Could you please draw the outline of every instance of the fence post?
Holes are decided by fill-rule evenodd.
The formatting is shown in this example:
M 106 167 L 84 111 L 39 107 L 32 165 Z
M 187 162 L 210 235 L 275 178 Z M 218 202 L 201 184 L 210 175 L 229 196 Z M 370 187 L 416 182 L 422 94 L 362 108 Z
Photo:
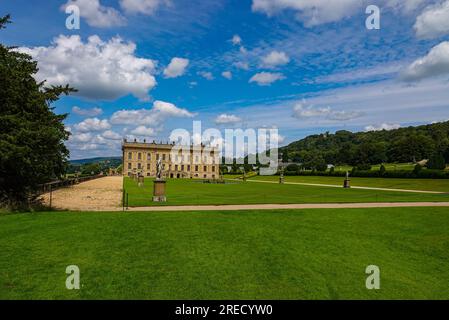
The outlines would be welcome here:
M 50 212 L 52 209 L 52 185 L 51 184 L 49 185 L 50 189 L 50 202 L 49 207 L 50 205 Z
M 126 193 L 126 207 L 127 211 L 129 208 L 129 195 L 130 194 Z

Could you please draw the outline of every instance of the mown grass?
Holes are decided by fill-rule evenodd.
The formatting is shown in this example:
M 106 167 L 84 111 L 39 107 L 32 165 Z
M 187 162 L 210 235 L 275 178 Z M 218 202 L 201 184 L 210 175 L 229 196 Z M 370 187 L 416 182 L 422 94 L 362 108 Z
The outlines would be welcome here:
M 383 209 L 258 211 L 233 212 L 111 213 L 41 213 L 0 216 L 0 299 L 449 299 L 449 228 L 449 212 L 447 208 Z M 381 289 L 377 291 L 367 290 L 365 268 L 373 264 L 379 266 L 381 271 Z M 67 265 L 77 265 L 81 272 L 81 290 L 68 291 L 65 287 Z
M 365 178 L 351 177 L 351 185 L 354 186 L 370 187 L 383 188 L 400 189 L 417 190 L 432 191 L 445 192 L 449 193 L 449 179 L 408 179 L 386 178 Z M 284 181 L 289 182 L 307 183 L 318 184 L 343 185 L 343 177 L 308 176 L 286 176 Z M 258 176 L 250 178 L 251 179 L 266 181 L 278 181 L 280 177 L 274 176 Z
M 263 183 L 236 181 L 229 181 L 225 184 L 207 184 L 200 180 L 170 179 L 166 183 L 167 202 L 160 204 L 152 202 L 153 179 L 145 179 L 145 184 L 141 188 L 133 179 L 125 178 L 124 183 L 125 192 L 128 196 L 128 206 L 133 207 L 161 205 L 202 205 L 249 204 L 258 204 L 271 203 L 275 204 L 296 203 L 349 203 L 372 202 L 400 202 L 423 201 L 449 201 L 449 195 L 408 193 L 389 191 L 377 191 L 321 187 L 268 183 Z

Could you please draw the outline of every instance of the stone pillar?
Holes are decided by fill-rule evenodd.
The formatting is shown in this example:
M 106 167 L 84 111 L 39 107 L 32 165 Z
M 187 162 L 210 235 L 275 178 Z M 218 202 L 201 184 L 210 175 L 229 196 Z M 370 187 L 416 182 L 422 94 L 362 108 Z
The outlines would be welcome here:
M 156 179 L 154 182 L 153 198 L 153 202 L 165 202 L 167 201 L 166 196 L 166 182 L 167 181 L 163 180 Z

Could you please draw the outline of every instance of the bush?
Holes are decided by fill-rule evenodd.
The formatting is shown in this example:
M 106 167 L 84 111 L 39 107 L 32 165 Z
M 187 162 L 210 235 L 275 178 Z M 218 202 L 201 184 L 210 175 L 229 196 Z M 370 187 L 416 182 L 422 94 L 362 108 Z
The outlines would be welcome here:
M 414 174 L 417 175 L 421 172 L 423 168 L 420 164 L 416 164 L 413 171 Z
M 371 170 L 372 166 L 369 164 L 360 164 L 356 166 L 356 169 L 362 171 L 367 170 L 365 171 Z

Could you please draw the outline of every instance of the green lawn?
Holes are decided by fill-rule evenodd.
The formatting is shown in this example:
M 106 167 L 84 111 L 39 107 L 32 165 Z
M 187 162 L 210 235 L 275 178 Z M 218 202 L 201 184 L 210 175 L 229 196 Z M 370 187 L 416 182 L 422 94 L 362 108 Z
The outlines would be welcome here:
M 384 209 L 218 212 L 136 213 L 45 213 L 6 215 L 0 216 L 0 299 L 449 299 L 449 210 L 444 208 Z M 370 291 L 365 288 L 365 268 L 372 264 L 379 266 L 381 271 L 381 291 Z M 78 265 L 81 271 L 81 291 L 69 291 L 65 287 L 67 265 Z
M 372 202 L 399 202 L 422 201 L 449 201 L 449 195 L 419 194 L 388 191 L 378 191 L 335 188 L 281 184 L 271 184 L 237 181 L 229 181 L 225 184 L 206 184 L 199 180 L 173 179 L 167 181 L 167 194 L 168 202 L 159 205 L 203 205 L 212 204 L 216 205 L 225 204 L 252 204 L 275 203 L 283 204 L 288 203 L 349 203 Z M 149 206 L 158 205 L 152 202 L 152 196 L 153 184 L 151 179 L 146 179 L 144 187 L 139 187 L 136 182 L 126 177 L 124 183 L 126 192 L 128 196 L 128 203 L 129 207 Z
M 380 178 L 363 178 L 351 177 L 351 185 L 356 186 L 399 189 L 419 190 L 430 191 L 449 192 L 449 179 L 412 179 Z M 285 176 L 285 182 L 294 182 L 305 183 L 320 184 L 343 185 L 344 178 L 342 177 L 307 176 Z M 279 181 L 279 176 L 258 176 L 250 179 L 253 179 L 267 181 Z

